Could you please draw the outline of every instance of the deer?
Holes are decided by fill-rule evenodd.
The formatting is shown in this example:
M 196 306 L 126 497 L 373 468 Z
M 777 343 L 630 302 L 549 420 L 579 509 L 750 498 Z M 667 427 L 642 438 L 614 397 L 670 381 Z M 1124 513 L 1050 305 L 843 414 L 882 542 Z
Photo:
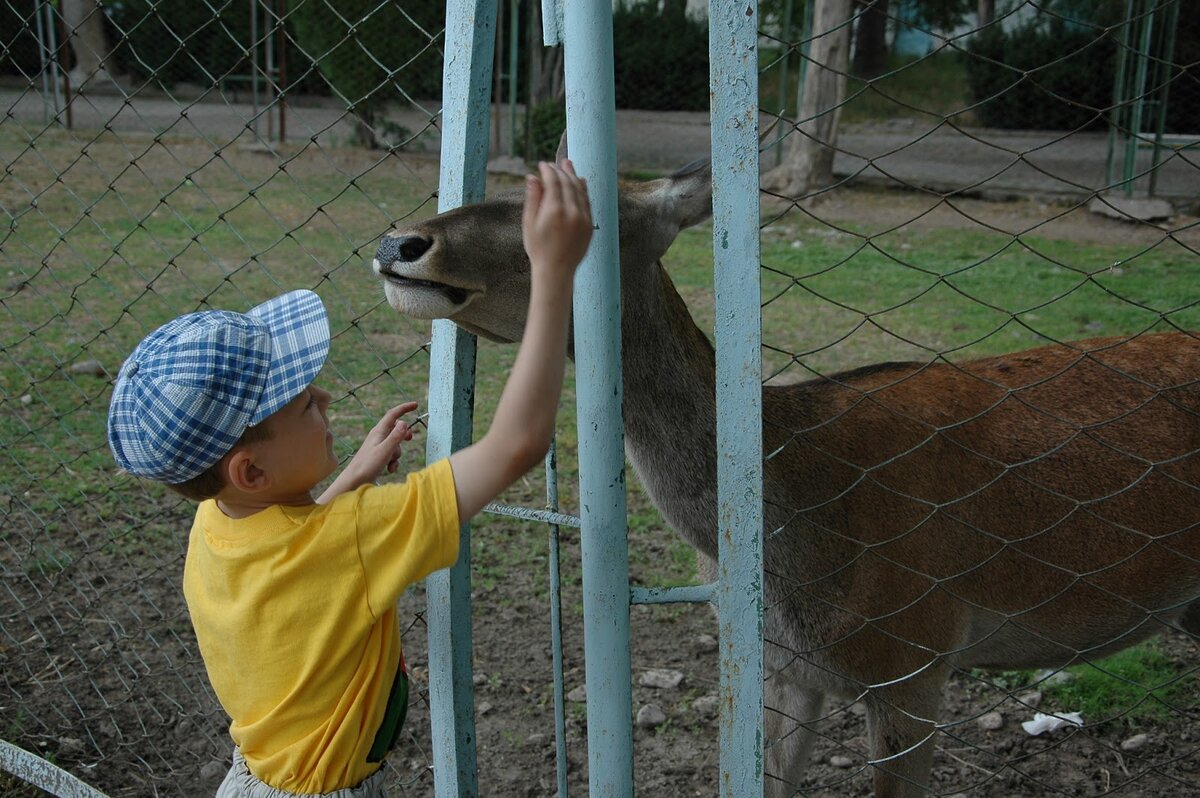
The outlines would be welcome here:
M 1200 633 L 1200 339 L 1187 331 L 1048 344 L 1026 351 L 959 362 L 888 362 L 762 389 L 764 529 L 765 794 L 782 797 L 800 789 L 814 734 L 807 728 L 832 697 L 864 703 L 874 794 L 881 798 L 925 795 L 929 787 L 940 705 L 950 674 L 967 669 L 1057 668 L 1106 656 L 1167 629 Z M 713 577 L 718 544 L 715 351 L 671 281 L 662 259 L 679 231 L 711 217 L 711 164 L 705 159 L 664 178 L 620 182 L 618 194 L 623 395 L 626 456 L 665 522 L 696 549 L 703 578 Z M 403 222 L 384 234 L 372 267 L 393 310 L 417 319 L 448 319 L 484 339 L 509 344 L 521 338 L 528 299 L 529 267 L 521 239 L 521 187 L 423 220 Z

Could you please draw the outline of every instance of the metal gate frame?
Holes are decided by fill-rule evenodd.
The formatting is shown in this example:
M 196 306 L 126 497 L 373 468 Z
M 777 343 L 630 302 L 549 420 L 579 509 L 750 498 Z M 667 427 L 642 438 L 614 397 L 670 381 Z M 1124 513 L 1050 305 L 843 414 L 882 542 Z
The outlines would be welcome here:
M 542 0 L 546 44 L 564 43 L 568 137 L 577 171 L 588 178 L 596 233 L 576 278 L 574 303 L 581 518 L 489 506 L 496 511 L 580 526 L 583 575 L 585 660 L 590 795 L 618 798 L 634 795 L 629 620 L 631 604 L 714 601 L 719 612 L 720 795 L 727 798 L 761 795 L 763 774 L 763 679 L 761 351 L 757 33 L 757 0 L 711 0 L 709 11 L 713 197 L 713 240 L 716 305 L 719 577 L 715 584 L 663 589 L 629 589 L 623 451 L 620 314 L 611 0 Z M 470 635 L 470 529 L 463 525 L 460 562 L 427 580 L 431 718 L 437 798 L 478 796 Z M 497 0 L 452 0 L 447 6 L 439 211 L 482 200 L 485 184 Z M 427 458 L 440 458 L 470 443 L 476 338 L 448 321 L 435 321 L 431 357 Z M 562 734 L 561 657 L 557 657 L 555 678 L 560 796 L 567 796 Z

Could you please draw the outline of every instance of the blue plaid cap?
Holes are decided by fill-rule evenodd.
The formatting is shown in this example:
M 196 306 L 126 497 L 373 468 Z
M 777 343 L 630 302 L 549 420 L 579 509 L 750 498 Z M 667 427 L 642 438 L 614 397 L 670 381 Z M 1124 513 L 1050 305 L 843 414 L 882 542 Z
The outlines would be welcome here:
M 281 295 L 243 314 L 229 311 L 204 311 L 184 315 L 160 327 L 144 339 L 124 363 L 115 381 L 108 417 L 108 441 L 117 463 L 129 473 L 171 484 L 183 483 L 207 471 L 232 449 L 248 426 L 258 424 L 300 394 L 318 376 L 329 350 L 328 318 L 319 297 L 311 291 L 300 290 Z

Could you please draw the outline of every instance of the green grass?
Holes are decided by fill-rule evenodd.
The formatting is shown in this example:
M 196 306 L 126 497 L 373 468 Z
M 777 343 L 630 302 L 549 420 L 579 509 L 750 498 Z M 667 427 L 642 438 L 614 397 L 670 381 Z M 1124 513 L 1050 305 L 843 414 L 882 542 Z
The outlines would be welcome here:
M 1050 342 L 1178 328 L 1200 329 L 1200 259 L 1182 242 L 1169 236 L 1151 246 L 1134 240 L 1118 245 L 1088 245 L 1026 233 L 1015 237 L 982 229 L 905 230 L 874 236 L 865 225 L 844 225 L 839 232 L 810 222 L 793 229 L 785 222 L 766 228 L 762 248 L 764 373 L 803 378 L 885 360 L 963 359 L 1018 350 Z M 706 228 L 683 231 L 664 261 L 702 329 L 713 329 L 711 233 Z
M 1048 688 L 1048 695 L 1062 711 L 1078 711 L 1089 724 L 1119 719 L 1129 722 L 1141 720 L 1160 720 L 1178 714 L 1180 705 L 1189 706 L 1188 696 L 1197 688 L 1194 672 L 1180 675 L 1174 662 L 1152 642 L 1125 650 L 1096 663 L 1071 667 L 1072 680 Z
M 94 358 L 111 374 L 144 333 L 181 312 L 207 307 L 243 308 L 295 286 L 316 288 L 329 307 L 335 343 L 321 382 L 334 393 L 333 415 L 340 454 L 347 457 L 384 407 L 402 398 L 424 399 L 427 385 L 429 325 L 402 318 L 387 308 L 368 264 L 377 238 L 397 218 L 435 213 L 436 164 L 428 159 L 384 158 L 355 149 L 289 151 L 284 161 L 232 150 L 219 154 L 186 139 L 165 146 L 59 132 L 41 133 L 33 147 L 9 129 L 0 130 L 0 151 L 9 167 L 0 187 L 0 204 L 12 214 L 0 255 L 0 492 L 22 515 L 0 533 L 14 550 L 29 550 L 38 528 L 63 528 L 70 536 L 33 556 L 37 570 L 54 570 L 81 537 L 130 555 L 151 556 L 177 538 L 188 507 L 159 488 L 118 474 L 103 436 L 109 380 L 70 372 L 71 364 Z M 1200 268 L 1194 253 L 1170 236 L 1158 242 L 1097 245 L 1039 235 L 1038 229 L 1016 236 L 969 224 L 917 229 L 907 224 L 883 233 L 861 220 L 830 225 L 792 213 L 774 222 L 763 232 L 764 372 L 800 378 L 888 359 L 958 358 L 1025 348 L 1043 341 L 1200 325 L 1196 302 Z M 630 475 L 632 562 L 638 584 L 682 584 L 694 579 L 695 555 L 669 531 Z M 684 230 L 664 261 L 703 329 L 713 329 L 711 228 Z M 478 349 L 476 430 L 486 428 L 516 350 L 483 342 Z M 568 379 L 558 427 L 563 510 L 575 511 L 576 437 L 573 382 Z M 544 537 L 511 549 L 479 542 L 484 587 L 531 559 Z M 509 491 L 504 500 L 534 506 L 544 504 L 544 486 L 535 475 Z M 150 501 L 172 512 L 146 525 L 137 510 Z M 895 75 L 896 82 L 945 65 L 931 59 Z M 405 457 L 409 469 L 424 459 L 419 442 Z
M 1032 670 L 991 672 L 981 676 L 989 685 L 1016 694 L 1035 689 L 1042 692 L 1044 699 L 1039 711 L 1057 713 L 1078 712 L 1088 725 L 1118 721 L 1130 725 L 1166 720 L 1194 704 L 1195 694 L 1200 688 L 1195 669 L 1181 671 L 1176 662 L 1163 651 L 1160 643 L 1151 640 L 1096 661 L 1067 667 L 1059 674 L 1040 674 Z
M 9 171 L 0 185 L 0 204 L 13 214 L 3 242 L 0 296 L 0 474 L 0 493 L 13 497 L 34 526 L 58 517 L 79 528 L 95 515 L 106 521 L 88 535 L 123 529 L 130 521 L 128 495 L 133 489 L 166 506 L 176 502 L 160 488 L 119 475 L 108 451 L 103 427 L 110 386 L 107 378 L 71 373 L 71 364 L 96 359 L 110 375 L 144 334 L 179 313 L 210 307 L 242 309 L 296 286 L 314 288 L 326 299 L 335 338 L 331 360 L 320 380 L 334 392 L 340 454 L 348 455 L 384 407 L 401 397 L 425 398 L 428 325 L 407 321 L 381 306 L 382 292 L 368 269 L 376 238 L 398 217 L 435 212 L 436 164 L 405 165 L 355 150 L 305 152 L 284 163 L 231 149 L 216 157 L 192 140 L 178 140 L 169 147 L 57 132 L 43 133 L 32 147 L 11 129 L 0 132 L 0 148 Z M 107 534 L 114 546 L 145 545 L 146 535 Z M 27 533 L 5 529 L 6 540 Z

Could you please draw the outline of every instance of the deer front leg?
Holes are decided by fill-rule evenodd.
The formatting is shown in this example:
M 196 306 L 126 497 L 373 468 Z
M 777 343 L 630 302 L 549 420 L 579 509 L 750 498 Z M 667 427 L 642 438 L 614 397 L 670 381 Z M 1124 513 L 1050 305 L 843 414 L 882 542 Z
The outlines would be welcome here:
M 815 737 L 806 724 L 820 716 L 825 700 L 824 692 L 802 684 L 791 676 L 786 668 L 769 674 L 764 686 L 764 734 L 766 749 L 764 781 L 764 798 L 785 798 L 796 794 L 808 763 Z
M 870 689 L 866 697 L 868 736 L 874 774 L 875 798 L 919 798 L 928 794 L 936 729 L 936 720 L 948 674 L 944 669 L 939 668 L 886 687 Z

